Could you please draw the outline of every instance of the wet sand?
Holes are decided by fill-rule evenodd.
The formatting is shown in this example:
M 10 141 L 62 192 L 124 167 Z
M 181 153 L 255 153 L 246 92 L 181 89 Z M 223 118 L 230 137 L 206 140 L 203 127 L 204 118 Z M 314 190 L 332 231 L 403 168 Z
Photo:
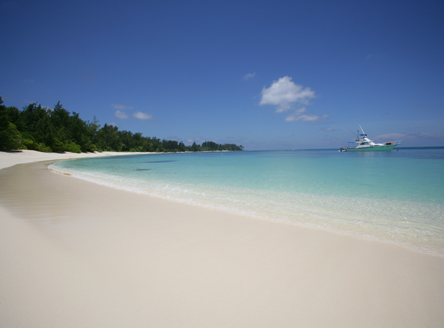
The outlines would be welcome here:
M 46 169 L 50 162 L 10 166 L 0 170 L 0 327 L 296 327 L 444 327 L 444 258 L 417 252 L 393 245 L 370 241 L 320 230 L 250 218 L 113 189 L 54 173 Z

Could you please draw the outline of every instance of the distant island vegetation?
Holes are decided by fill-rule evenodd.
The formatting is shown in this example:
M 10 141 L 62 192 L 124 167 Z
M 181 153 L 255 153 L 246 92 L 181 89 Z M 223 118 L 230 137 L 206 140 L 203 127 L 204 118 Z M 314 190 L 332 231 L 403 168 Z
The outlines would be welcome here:
M 197 151 L 238 151 L 243 150 L 243 145 L 227 144 L 220 144 L 210 141 L 205 141 L 200 145 L 195 142 L 190 146 L 185 146 L 184 142 L 178 142 L 174 140 L 161 140 L 155 137 L 145 137 L 140 133 L 134 133 L 125 130 L 119 131 L 118 127 L 106 123 L 102 128 L 95 117 L 93 122 L 81 120 L 76 112 L 71 113 L 62 107 L 60 100 L 52 110 L 33 103 L 20 110 L 15 107 L 5 107 L 0 96 L 0 151 L 8 151 L 22 149 L 27 149 L 45 152 L 76 152 L 74 153 L 100 151 L 145 152 L 174 152 Z

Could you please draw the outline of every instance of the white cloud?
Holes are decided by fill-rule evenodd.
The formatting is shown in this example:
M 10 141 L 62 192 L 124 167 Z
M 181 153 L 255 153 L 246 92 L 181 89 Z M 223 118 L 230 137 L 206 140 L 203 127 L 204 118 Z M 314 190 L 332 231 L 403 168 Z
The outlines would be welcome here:
M 115 116 L 120 119 L 127 119 L 129 116 L 125 113 L 119 110 L 118 109 L 115 113 Z
M 318 115 L 314 114 L 304 114 L 306 111 L 306 109 L 307 108 L 303 107 L 299 109 L 288 115 L 284 120 L 288 122 L 297 121 L 311 122 L 319 120 L 322 118 Z M 329 116 L 328 115 L 324 115 L 323 117 L 324 119 Z
M 133 113 L 133 116 L 138 119 L 143 120 L 147 120 L 152 118 L 152 115 L 145 113 L 138 111 L 140 112 L 137 112 Z
M 403 138 L 408 136 L 408 134 L 394 133 L 389 133 L 391 134 L 386 134 L 380 135 L 375 137 L 375 140 L 386 139 L 390 139 L 388 140 L 394 139 L 398 139 Z M 413 133 L 409 135 L 410 137 L 414 136 L 416 137 L 421 136 L 420 134 L 418 135 Z
M 295 113 L 299 115 L 303 114 L 306 110 L 306 108 L 304 107 L 301 108 L 296 110 Z
M 286 121 L 288 122 L 297 121 L 299 116 L 299 115 L 295 112 L 291 114 L 286 117 L 285 120 Z
M 309 100 L 315 97 L 315 92 L 308 87 L 304 88 L 302 85 L 298 85 L 293 82 L 291 77 L 285 76 L 278 80 L 273 82 L 269 88 L 263 88 L 261 93 L 262 97 L 259 104 L 262 105 L 277 105 L 276 112 L 283 112 L 287 111 L 291 108 L 293 103 L 308 104 Z
M 209 139 L 205 139 L 200 137 L 194 137 L 196 138 L 188 139 L 187 138 L 187 142 L 190 143 L 197 142 L 195 143 L 200 144 Z
M 297 121 L 301 120 L 299 121 L 309 122 L 316 121 L 320 119 L 320 116 L 315 114 L 310 115 L 308 114 L 300 114 L 296 111 L 293 113 L 288 115 L 284 120 L 288 122 Z
M 128 106 L 121 104 L 112 104 L 111 107 L 118 110 L 123 110 L 132 109 L 133 107 Z
M 244 75 L 243 79 L 244 77 L 244 80 L 246 80 L 250 79 L 254 77 L 256 73 L 254 71 L 253 73 L 249 73 L 245 75 Z
M 299 118 L 300 120 L 305 121 L 316 121 L 320 119 L 319 115 L 313 114 L 315 115 L 301 115 Z
M 403 138 L 410 139 L 414 139 L 433 138 L 438 139 L 444 137 L 444 133 L 440 133 L 420 132 L 415 132 L 411 133 L 391 133 L 387 134 L 379 135 L 374 138 L 376 140 L 382 140 L 386 141 L 403 139 Z

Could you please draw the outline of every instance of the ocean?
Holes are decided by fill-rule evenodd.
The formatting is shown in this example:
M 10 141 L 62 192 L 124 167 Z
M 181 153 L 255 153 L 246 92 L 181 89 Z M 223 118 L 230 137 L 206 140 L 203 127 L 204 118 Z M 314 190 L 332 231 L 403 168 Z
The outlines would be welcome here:
M 402 148 L 389 152 L 341 153 L 336 150 L 303 150 L 152 154 L 97 158 L 88 158 L 59 162 L 49 166 L 53 170 L 110 187 L 243 215 L 323 229 L 367 239 L 397 244 L 419 251 L 444 255 L 444 148 L 419 148 L 413 149 Z

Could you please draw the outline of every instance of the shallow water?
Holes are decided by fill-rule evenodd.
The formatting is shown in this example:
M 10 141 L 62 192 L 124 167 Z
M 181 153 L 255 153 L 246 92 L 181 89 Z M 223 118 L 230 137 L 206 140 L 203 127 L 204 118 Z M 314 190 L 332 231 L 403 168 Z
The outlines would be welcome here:
M 331 230 L 369 239 L 395 243 L 419 250 L 444 255 L 444 148 L 423 148 L 375 153 L 341 153 L 333 150 L 229 152 L 201 153 L 159 154 L 83 159 L 55 163 L 51 168 L 56 171 L 112 187 L 188 203 L 266 219 L 289 222 Z

